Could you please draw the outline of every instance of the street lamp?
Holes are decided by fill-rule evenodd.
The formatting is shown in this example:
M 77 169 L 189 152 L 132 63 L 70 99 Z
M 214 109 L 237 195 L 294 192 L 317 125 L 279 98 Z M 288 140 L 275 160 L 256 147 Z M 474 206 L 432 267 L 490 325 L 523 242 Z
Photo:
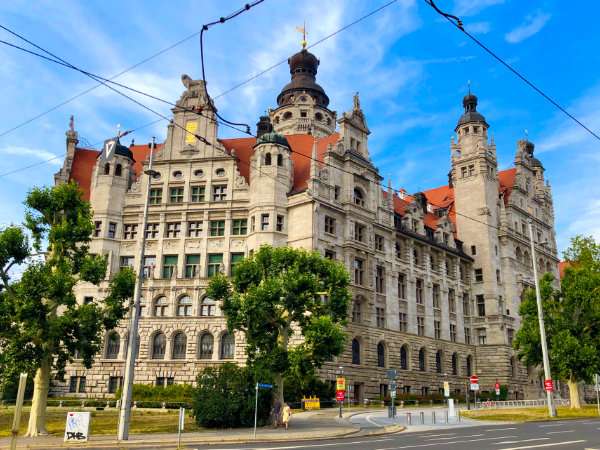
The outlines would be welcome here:
M 528 225 L 530 241 L 531 253 L 537 305 L 539 322 L 541 344 L 542 348 L 543 364 L 545 381 L 552 379 L 550 369 L 547 345 L 541 296 L 537 270 L 534 241 L 533 232 L 532 219 L 528 217 Z M 556 409 L 554 404 L 551 390 L 549 390 L 544 386 L 546 390 L 548 407 L 548 412 L 550 417 L 557 417 Z
M 148 177 L 144 201 L 141 232 L 142 237 L 138 255 L 137 275 L 134 293 L 134 301 L 131 313 L 128 348 L 120 410 L 119 416 L 118 433 L 117 440 L 128 440 L 128 436 L 131 412 L 131 404 L 134 379 L 135 366 L 135 362 L 137 355 L 137 340 L 141 298 L 144 262 L 147 220 L 150 188 L 152 179 L 156 172 L 152 170 L 153 156 L 155 145 L 155 138 L 153 137 L 150 147 L 150 153 L 148 170 L 144 172 Z

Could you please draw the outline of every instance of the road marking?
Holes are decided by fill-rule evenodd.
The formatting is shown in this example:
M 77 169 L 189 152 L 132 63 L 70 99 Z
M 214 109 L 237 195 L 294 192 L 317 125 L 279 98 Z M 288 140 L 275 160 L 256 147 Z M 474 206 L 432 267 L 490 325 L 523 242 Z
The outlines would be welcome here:
M 376 427 L 379 427 L 379 424 L 374 421 L 371 420 L 372 415 L 368 415 L 366 418 L 366 421 L 370 423 Z
M 449 440 L 459 438 L 479 437 L 483 436 L 483 434 L 477 434 L 473 435 L 459 436 L 445 437 L 441 437 L 429 439 L 425 439 L 428 440 L 432 441 L 439 440 Z
M 443 434 L 430 434 L 426 436 L 431 437 L 448 436 L 452 436 L 458 434 L 456 433 L 445 433 Z
M 237 449 L 227 448 L 216 448 L 210 450 L 284 450 L 300 448 L 327 447 L 340 445 L 339 441 L 338 443 L 330 443 L 316 444 L 308 443 L 304 445 L 295 445 L 275 447 L 249 447 Z M 366 443 L 379 442 L 394 440 L 394 438 L 382 438 L 378 439 L 374 439 L 357 441 L 344 442 L 344 444 L 353 445 Z
M 556 431 L 548 432 L 545 434 L 552 434 L 569 433 L 576 431 L 574 430 L 559 430 L 561 431 Z
M 492 438 L 487 438 L 471 439 L 451 441 L 438 442 L 425 444 L 417 444 L 398 447 L 390 447 L 375 449 L 378 450 L 397 450 L 409 448 L 431 447 L 434 446 L 445 446 L 451 444 L 465 443 L 495 440 L 509 438 L 515 438 L 519 436 L 513 435 L 509 435 L 507 436 L 500 436 Z
M 537 441 L 544 440 L 550 440 L 550 438 L 531 438 L 533 439 L 529 439 L 510 441 L 504 441 L 497 443 L 495 443 L 495 445 L 514 444 L 518 443 L 527 442 Z
M 514 430 L 518 428 L 514 427 L 508 427 L 506 428 L 500 428 L 488 429 L 484 430 L 485 432 L 498 431 Z
M 569 422 L 560 422 L 562 423 L 548 424 L 542 425 L 538 425 L 538 427 L 543 427 L 541 428 L 550 427 L 555 427 L 569 425 Z
M 501 450 L 519 450 L 535 448 L 547 447 L 558 446 L 570 445 L 580 443 L 587 442 L 584 440 L 578 440 L 576 441 L 568 441 L 552 443 L 535 445 L 516 447 L 500 449 Z

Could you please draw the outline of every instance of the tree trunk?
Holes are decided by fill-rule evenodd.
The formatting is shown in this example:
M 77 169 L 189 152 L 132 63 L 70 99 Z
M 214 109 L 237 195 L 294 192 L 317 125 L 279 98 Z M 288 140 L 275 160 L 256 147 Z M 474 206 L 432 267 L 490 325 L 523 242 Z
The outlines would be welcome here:
M 581 409 L 581 405 L 579 391 L 579 383 L 575 379 L 571 378 L 567 381 L 569 390 L 570 404 L 571 409 Z
M 280 405 L 283 407 L 284 403 L 284 387 L 283 374 L 277 373 L 279 374 L 275 374 L 275 384 L 276 382 L 277 389 L 274 401 L 279 401 Z
M 46 427 L 46 414 L 50 377 L 50 364 L 49 357 L 45 357 L 36 372 L 34 379 L 34 389 L 27 433 L 26 436 L 35 436 L 48 434 Z

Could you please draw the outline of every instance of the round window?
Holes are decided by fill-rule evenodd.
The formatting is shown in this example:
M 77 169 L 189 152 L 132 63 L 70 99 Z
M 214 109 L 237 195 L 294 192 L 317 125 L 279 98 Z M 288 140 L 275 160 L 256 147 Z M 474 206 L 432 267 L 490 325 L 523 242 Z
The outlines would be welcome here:
M 315 119 L 318 121 L 322 121 L 323 119 L 323 115 L 319 112 L 318 111 L 315 115 Z
M 181 179 L 183 175 L 182 172 L 183 171 L 177 170 L 173 172 L 173 177 L 176 179 Z
M 221 168 L 217 168 L 215 172 L 217 176 L 221 177 L 225 176 L 225 169 Z
M 292 113 L 289 111 L 288 111 L 283 114 L 283 119 L 286 120 L 293 118 L 292 117 Z
M 161 173 L 157 171 L 153 171 L 152 178 L 155 180 L 159 180 L 161 177 Z
M 193 172 L 194 176 L 198 177 L 202 177 L 204 174 L 203 170 L 202 169 L 198 169 Z

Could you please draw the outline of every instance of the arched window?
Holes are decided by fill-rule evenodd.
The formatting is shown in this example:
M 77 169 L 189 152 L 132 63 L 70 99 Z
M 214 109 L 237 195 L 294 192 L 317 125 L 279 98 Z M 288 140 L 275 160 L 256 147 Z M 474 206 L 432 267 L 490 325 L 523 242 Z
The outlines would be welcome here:
M 442 355 L 442 351 L 440 350 L 439 349 L 436 353 L 436 372 L 438 373 L 442 373 L 443 369 Z
M 466 364 L 467 374 L 465 375 L 469 376 L 472 375 L 472 357 L 470 354 L 468 357 L 467 355 Z
M 525 251 L 523 254 L 523 264 L 527 265 L 527 266 L 531 267 L 531 259 L 529 254 L 528 251 Z
M 266 153 L 265 155 L 264 164 L 267 166 L 271 165 L 271 153 Z
M 216 302 L 212 299 L 208 297 L 204 297 L 201 301 L 200 310 L 200 316 L 207 317 L 211 316 L 215 316 L 216 312 Z
M 520 247 L 517 247 L 515 252 L 516 258 L 519 263 L 521 263 L 523 262 L 523 258 L 522 253 Z
M 120 345 L 120 337 L 117 332 L 113 331 L 108 334 L 106 340 L 106 348 L 105 357 L 108 359 L 117 359 L 119 355 Z
M 425 370 L 426 372 L 426 352 L 425 348 L 421 348 L 419 351 L 419 370 L 424 372 Z
M 360 364 L 360 343 L 356 338 L 352 340 L 352 364 Z
M 162 296 L 158 298 L 157 298 L 154 303 L 153 314 L 155 317 L 163 317 L 167 315 L 168 306 L 168 302 L 166 297 Z
M 177 316 L 191 316 L 192 312 L 192 301 L 190 297 L 186 295 L 181 297 L 178 301 L 177 310 Z
M 277 116 L 275 118 L 275 123 L 278 124 L 279 124 L 280 120 L 280 118 L 281 117 Z
M 151 359 L 164 359 L 165 355 L 166 343 L 166 338 L 163 332 L 159 332 L 154 335 L 152 342 L 152 352 Z
M 104 168 L 104 173 L 105 175 L 109 175 L 110 173 L 110 165 L 109 163 L 105 163 Z
M 365 206 L 365 201 L 363 191 L 359 188 L 354 188 L 353 193 L 353 200 L 356 205 L 363 207 Z
M 378 367 L 385 367 L 385 347 L 382 341 L 377 344 L 377 363 Z
M 277 166 L 283 166 L 283 156 L 282 154 L 278 154 L 277 157 Z
M 400 352 L 400 368 L 403 370 L 407 370 L 409 369 L 408 356 L 408 348 L 406 344 L 401 347 Z
M 357 298 L 353 303 L 352 312 L 352 322 L 357 323 L 361 323 L 361 318 L 362 300 L 361 298 Z
M 452 356 L 452 374 L 454 375 L 458 375 L 458 357 L 457 353 L 453 353 Z
M 225 333 L 221 338 L 220 353 L 220 359 L 233 359 L 235 350 L 235 339 L 233 335 L 229 333 Z
M 319 112 L 318 111 L 315 115 L 315 119 L 318 121 L 322 121 L 323 119 L 323 115 Z
M 172 359 L 185 359 L 186 355 L 187 345 L 187 338 L 184 332 L 178 332 L 174 335 L 173 340 Z
M 284 120 L 288 120 L 292 118 L 292 112 L 288 111 L 283 114 L 283 118 Z
M 212 359 L 213 352 L 214 338 L 212 334 L 208 333 L 205 333 L 201 335 L 199 343 L 199 359 Z
M 126 359 L 129 346 L 129 334 L 126 334 L 124 340 L 124 353 Z M 140 341 L 140 337 L 138 333 L 136 341 L 136 358 L 139 358 Z
M 122 166 L 121 164 L 117 164 L 115 168 L 115 176 L 121 176 L 122 174 Z

